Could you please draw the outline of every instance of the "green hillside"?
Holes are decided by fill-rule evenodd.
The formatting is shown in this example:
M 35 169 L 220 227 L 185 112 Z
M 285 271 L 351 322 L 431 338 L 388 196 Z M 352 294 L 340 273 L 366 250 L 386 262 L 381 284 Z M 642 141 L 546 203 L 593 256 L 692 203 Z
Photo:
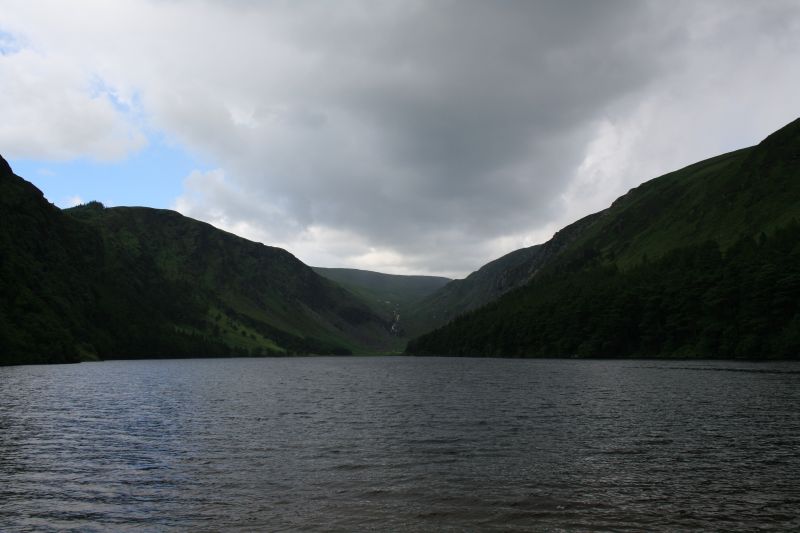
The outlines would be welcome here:
M 415 303 L 408 321 L 408 329 L 411 334 L 418 335 L 445 323 L 461 314 L 491 301 L 525 281 L 514 275 L 514 269 L 535 259 L 541 250 L 536 246 L 514 251 L 485 265 L 465 278 L 453 281 Z
M 597 215 L 591 215 L 561 230 L 549 242 L 514 251 L 488 263 L 462 280 L 454 280 L 418 302 L 407 316 L 406 327 L 410 336 L 418 336 L 443 325 L 460 315 L 478 308 L 527 283 L 546 265 L 574 242 Z
M 382 304 L 388 302 L 393 304 L 408 305 L 415 303 L 450 282 L 449 278 L 434 276 L 388 274 L 357 269 L 339 268 L 312 267 L 317 273 L 346 287 L 362 295 L 366 298 Z
M 392 323 L 392 330 L 397 337 L 406 339 L 410 312 L 417 309 L 418 303 L 450 282 L 449 278 L 433 276 L 407 275 L 394 275 L 355 269 L 313 267 L 316 272 L 322 276 L 334 281 L 360 297 L 365 304 Z M 404 340 L 397 343 L 398 350 L 402 350 L 405 344 Z
M 389 331 L 391 325 L 345 289 L 320 276 L 286 251 L 249 241 L 170 211 L 142 208 L 105 208 L 97 202 L 63 211 L 50 204 L 34 186 L 13 174 L 4 160 L 0 172 L 0 336 L 0 363 L 64 362 L 90 358 L 212 356 L 323 353 L 380 352 L 392 348 L 395 341 Z
M 800 261 L 798 255 L 800 208 L 800 120 L 795 121 L 754 147 L 713 158 L 650 181 L 628 192 L 605 210 L 568 227 L 542 247 L 548 249 L 566 233 L 570 237 L 533 270 L 528 283 L 493 302 L 409 343 L 408 353 L 425 354 L 610 357 L 642 356 L 794 358 L 800 353 L 798 306 L 800 291 Z
M 102 253 L 102 241 L 97 233 L 85 225 L 66 217 L 46 200 L 38 189 L 14 175 L 5 160 L 0 157 L 0 362 L 54 362 L 75 361 L 86 350 L 92 350 L 82 341 L 99 333 L 91 323 L 90 316 L 95 306 L 95 282 L 88 273 L 95 269 L 97 259 Z

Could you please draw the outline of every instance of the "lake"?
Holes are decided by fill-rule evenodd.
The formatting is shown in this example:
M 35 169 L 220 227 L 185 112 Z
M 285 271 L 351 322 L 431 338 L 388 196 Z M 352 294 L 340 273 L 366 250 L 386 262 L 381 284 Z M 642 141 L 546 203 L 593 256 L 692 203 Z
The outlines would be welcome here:
M 800 529 L 800 364 L 692 361 L 542 360 L 377 357 L 314 357 L 263 359 L 150 360 L 0 368 L 0 531 L 96 530 L 263 531 L 459 531 L 712 530 Z

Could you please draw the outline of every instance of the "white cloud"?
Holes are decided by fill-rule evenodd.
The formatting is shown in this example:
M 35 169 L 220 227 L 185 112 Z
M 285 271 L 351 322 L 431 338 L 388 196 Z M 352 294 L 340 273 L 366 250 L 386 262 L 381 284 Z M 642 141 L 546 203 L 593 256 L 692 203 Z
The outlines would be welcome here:
M 0 146 L 8 156 L 39 159 L 68 159 L 82 156 L 105 160 L 118 159 L 144 145 L 145 137 L 114 106 L 106 94 L 91 94 L 89 87 L 89 75 L 73 61 L 28 49 L 23 49 L 0 55 L 0 117 Z
M 723 10 L 705 10 L 691 21 L 686 29 L 689 36 L 676 60 L 679 67 L 658 79 L 656 84 L 620 108 L 612 106 L 596 126 L 596 134 L 587 147 L 586 154 L 570 186 L 563 194 L 564 214 L 560 219 L 562 225 L 587 213 L 607 207 L 616 197 L 644 181 L 709 157 L 755 144 L 774 131 L 800 116 L 800 64 L 793 58 L 800 57 L 800 11 L 795 4 L 788 14 L 780 9 L 790 4 L 776 2 L 763 11 L 751 9 L 749 4 L 732 4 Z
M 642 2 L 490 4 L 479 2 L 388 2 L 286 3 L 158 1 L 19 2 L 5 2 L 0 27 L 16 36 L 23 47 L 0 58 L 1 147 L 40 157 L 119 157 L 142 145 L 141 129 L 154 128 L 217 163 L 219 170 L 188 175 L 176 209 L 246 236 L 286 248 L 311 264 L 356 266 L 398 272 L 463 274 L 508 251 L 544 240 L 562 225 L 598 209 L 643 180 L 707 156 L 752 143 L 800 114 L 797 88 L 800 84 L 800 8 L 795 2 Z
M 80 205 L 84 203 L 84 200 L 78 195 L 74 195 L 70 197 L 68 197 L 62 205 L 65 207 L 74 207 Z

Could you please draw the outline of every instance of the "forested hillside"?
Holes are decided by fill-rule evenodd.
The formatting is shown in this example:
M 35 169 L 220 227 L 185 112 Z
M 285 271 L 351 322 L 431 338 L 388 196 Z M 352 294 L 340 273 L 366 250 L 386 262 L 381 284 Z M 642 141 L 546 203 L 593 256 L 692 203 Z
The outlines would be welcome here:
M 588 225 L 592 223 L 597 215 L 592 215 L 574 223 L 560 231 L 546 243 L 525 248 L 514 251 L 488 263 L 462 280 L 454 280 L 417 303 L 414 307 L 407 322 L 409 332 L 414 336 L 427 332 L 448 322 L 459 315 L 480 307 L 496 299 L 514 289 L 524 285 L 546 265 L 552 261 L 576 239 Z
M 14 175 L 4 159 L 0 173 L 0 363 L 43 362 L 66 362 L 92 358 L 177 357 L 318 353 L 332 354 L 381 352 L 391 345 L 390 325 L 350 292 L 323 278 L 286 251 L 254 243 L 170 211 L 141 208 L 106 208 L 95 202 L 63 212 L 48 202 L 33 185 Z
M 798 356 L 798 292 L 800 284 L 798 253 L 800 209 L 800 119 L 763 140 L 758 146 L 713 158 L 643 184 L 614 202 L 610 208 L 583 220 L 581 229 L 569 244 L 537 271 L 528 284 L 475 311 L 463 315 L 446 326 L 409 343 L 408 353 L 421 354 L 609 357 L 703 357 L 792 358 Z

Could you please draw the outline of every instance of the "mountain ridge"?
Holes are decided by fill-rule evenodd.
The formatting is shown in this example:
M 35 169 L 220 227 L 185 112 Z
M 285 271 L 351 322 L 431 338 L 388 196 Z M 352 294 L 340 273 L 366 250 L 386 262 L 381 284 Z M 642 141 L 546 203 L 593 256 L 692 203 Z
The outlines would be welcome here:
M 424 333 L 444 324 L 462 314 L 478 308 L 525 284 L 535 276 L 541 268 L 556 256 L 573 241 L 583 228 L 596 218 L 602 215 L 602 211 L 582 218 L 558 231 L 547 242 L 513 251 L 484 265 L 462 280 L 454 280 L 449 283 L 423 300 L 414 308 L 411 323 L 411 330 L 418 335 Z
M 358 269 L 319 267 L 313 267 L 317 273 L 334 281 L 362 298 L 365 303 L 376 312 L 391 322 L 391 331 L 399 339 L 405 339 L 409 333 L 409 327 L 413 327 L 413 321 L 408 318 L 418 307 L 421 300 L 453 280 L 438 276 L 410 275 L 396 275 Z M 402 351 L 405 346 L 404 342 L 397 342 L 396 347 L 397 351 Z
M 349 291 L 322 277 L 285 250 L 249 241 L 172 211 L 138 207 L 106 208 L 97 202 L 62 211 L 47 201 L 35 186 L 15 175 L 4 159 L 0 165 L 0 274 L 0 363 L 65 362 L 101 358 L 178 357 L 202 356 L 379 353 L 394 343 L 389 324 Z
M 15 175 L 5 158 L 0 163 L 0 362 L 66 362 L 97 358 L 328 353 L 383 353 L 400 351 L 404 337 L 413 336 L 406 353 L 442 355 L 681 356 L 791 357 L 800 340 L 796 301 L 800 301 L 800 260 L 794 247 L 800 213 L 800 122 L 798 118 L 754 146 L 716 156 L 642 183 L 618 198 L 609 207 L 564 227 L 545 243 L 514 251 L 488 263 L 462 280 L 425 276 L 397 276 L 361 270 L 309 267 L 285 250 L 249 241 L 173 211 L 139 207 L 106 207 L 96 202 L 60 211 L 34 185 Z M 687 277 L 688 273 L 713 285 L 710 294 Z M 764 315 L 781 329 L 777 338 L 770 338 Z M 693 305 L 674 292 L 677 286 L 703 304 Z M 575 301 L 568 312 L 559 300 L 559 291 Z M 658 323 L 641 323 L 621 318 L 638 314 Z M 718 306 L 722 302 L 737 310 L 735 316 Z M 588 308 L 605 317 L 603 321 L 586 314 Z M 705 329 L 685 325 L 689 316 Z M 771 307 L 762 301 L 765 293 L 775 301 Z M 622 330 L 625 342 L 610 341 Z M 762 306 L 757 313 L 745 295 Z M 673 286 L 664 285 L 657 278 L 672 279 Z M 683 316 L 669 306 L 684 307 Z M 677 331 L 689 340 L 673 339 Z M 605 310 L 598 295 L 610 302 Z
M 582 356 L 679 356 L 794 357 L 797 308 L 782 306 L 788 316 L 775 316 L 763 309 L 757 311 L 743 295 L 755 284 L 770 278 L 755 271 L 783 271 L 772 279 L 780 288 L 762 287 L 760 292 L 780 301 L 796 296 L 794 252 L 791 246 L 800 214 L 800 118 L 773 133 L 757 145 L 704 160 L 640 184 L 613 202 L 611 206 L 564 228 L 573 232 L 571 241 L 532 271 L 531 263 L 516 266 L 524 272 L 534 272 L 531 278 L 480 308 L 476 308 L 433 331 L 409 342 L 408 354 Z M 686 270 L 721 291 L 724 286 L 729 304 L 737 309 L 738 316 L 729 316 L 723 309 L 694 306 L 644 273 L 669 278 L 699 299 L 719 302 L 719 295 L 707 294 L 678 271 L 682 261 Z M 621 315 L 646 312 L 666 322 L 692 318 L 706 327 L 702 332 L 685 327 L 686 340 L 665 339 L 672 334 L 661 324 L 622 320 Z M 598 315 L 606 313 L 597 297 L 606 287 L 626 295 L 627 302 L 619 302 L 618 316 L 599 325 L 595 316 L 586 316 L 590 309 Z M 758 319 L 758 312 L 773 318 L 777 333 L 773 337 Z M 631 337 L 617 346 L 606 341 L 618 335 Z M 729 280 L 738 276 L 741 286 L 737 295 Z M 668 306 L 679 302 L 686 307 L 683 315 Z M 558 290 L 575 305 L 558 300 Z M 618 300 L 616 293 L 604 294 L 609 302 Z M 761 339 L 765 349 L 754 348 L 755 339 Z M 550 334 L 557 330 L 565 341 L 561 342 Z M 758 242 L 762 255 L 748 247 Z M 709 276 L 699 270 L 705 260 Z M 663 308 L 655 303 L 660 297 L 664 302 Z M 542 246 L 549 247 L 558 235 Z M 729 324 L 738 323 L 739 333 Z M 750 294 L 754 302 L 762 297 Z M 661 340 L 643 339 L 647 335 Z

